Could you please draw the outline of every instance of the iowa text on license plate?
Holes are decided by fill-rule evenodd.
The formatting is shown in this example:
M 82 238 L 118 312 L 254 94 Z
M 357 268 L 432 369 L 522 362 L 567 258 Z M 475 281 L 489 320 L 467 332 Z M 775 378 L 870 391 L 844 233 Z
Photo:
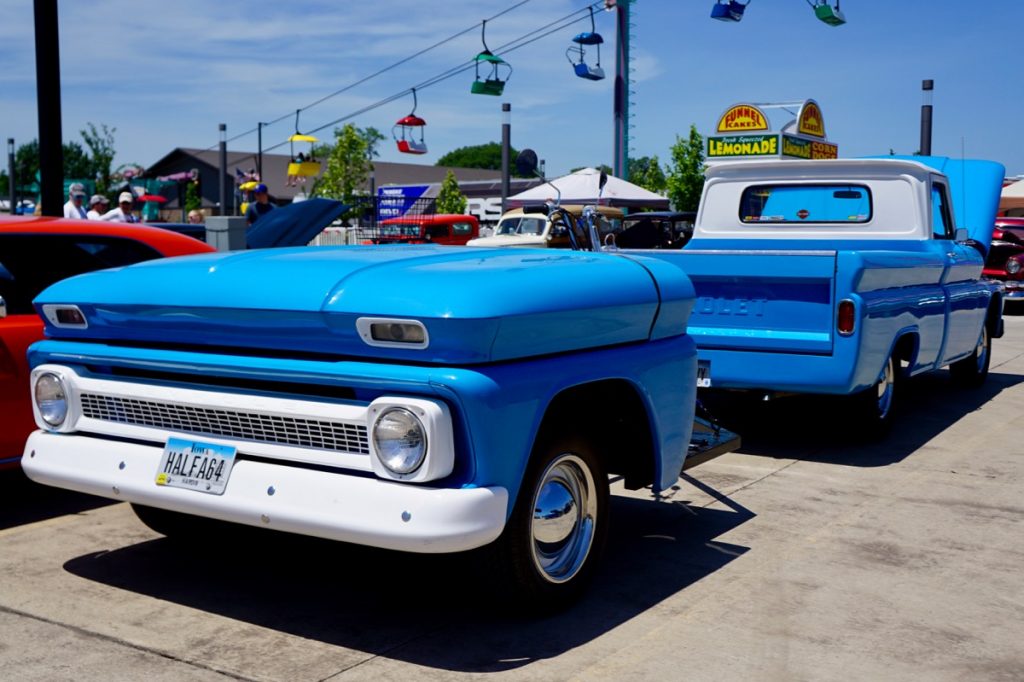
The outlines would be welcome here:
M 189 489 L 219 495 L 224 492 L 235 457 L 236 447 L 171 437 L 167 442 L 156 476 L 157 485 Z

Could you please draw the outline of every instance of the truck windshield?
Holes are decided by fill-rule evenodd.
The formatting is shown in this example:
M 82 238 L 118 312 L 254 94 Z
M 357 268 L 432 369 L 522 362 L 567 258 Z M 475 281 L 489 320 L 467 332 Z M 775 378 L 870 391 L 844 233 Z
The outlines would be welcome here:
M 847 185 L 760 185 L 746 188 L 741 198 L 740 218 L 743 223 L 777 223 L 781 224 L 804 223 L 864 223 L 870 221 L 872 212 L 871 196 L 867 187 Z
M 537 217 L 517 216 L 504 219 L 499 224 L 496 230 L 495 234 L 500 235 L 539 235 L 543 233 L 546 221 L 546 217 Z

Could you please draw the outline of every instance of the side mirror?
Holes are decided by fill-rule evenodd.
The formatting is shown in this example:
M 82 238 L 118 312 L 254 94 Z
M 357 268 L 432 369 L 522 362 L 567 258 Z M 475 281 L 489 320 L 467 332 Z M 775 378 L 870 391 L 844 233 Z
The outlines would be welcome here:
M 527 148 L 522 150 L 517 156 L 515 163 L 517 171 L 521 176 L 531 177 L 536 174 L 538 166 L 538 158 L 536 153 L 531 149 Z
M 955 242 L 962 243 L 967 241 L 969 237 L 968 229 L 962 227 L 956 229 L 955 236 Z
M 0 295 L 0 319 L 7 317 L 7 310 L 6 303 L 3 297 Z

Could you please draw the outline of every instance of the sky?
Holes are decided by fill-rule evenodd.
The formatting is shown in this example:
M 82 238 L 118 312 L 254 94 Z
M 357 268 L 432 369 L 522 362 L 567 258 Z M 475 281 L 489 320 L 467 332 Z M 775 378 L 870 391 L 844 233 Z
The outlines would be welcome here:
M 1024 141 L 1016 137 L 1024 104 L 1020 59 L 1015 56 L 1024 15 L 1024 2 L 976 3 L 963 0 L 839 0 L 848 24 L 833 28 L 817 20 L 806 0 L 752 0 L 741 23 L 710 20 L 712 0 L 633 0 L 630 156 L 656 156 L 665 163 L 677 135 L 686 136 L 692 123 L 706 137 L 727 108 L 738 102 L 773 103 L 815 99 L 821 107 L 828 137 L 844 157 L 894 153 L 913 154 L 919 147 L 923 79 L 934 79 L 933 155 L 993 159 L 1006 165 L 1008 175 L 1024 174 Z M 130 163 L 148 167 L 176 147 L 215 148 L 220 123 L 227 124 L 230 150 L 256 151 L 256 122 L 283 119 L 263 130 L 263 149 L 284 143 L 296 128 L 294 111 L 469 28 L 464 34 L 301 113 L 298 128 L 329 140 L 336 121 L 469 61 L 482 48 L 478 22 L 520 4 L 521 0 L 423 2 L 418 0 L 270 2 L 251 0 L 243 5 L 197 0 L 152 3 L 100 0 L 59 3 L 63 141 L 82 141 L 80 131 L 90 122 L 115 128 L 116 166 Z M 610 77 L 596 83 L 575 77 L 564 53 L 573 35 L 590 28 L 587 18 L 504 56 L 514 69 L 501 98 L 469 94 L 472 70 L 419 90 L 417 114 L 425 119 L 428 154 L 418 157 L 398 153 L 390 135 L 393 123 L 413 109 L 409 95 L 351 118 L 360 127 L 374 126 L 390 137 L 379 151 L 383 161 L 430 163 L 454 148 L 500 140 L 502 102 L 511 103 L 512 146 L 535 148 L 551 176 L 613 160 L 612 78 L 616 43 L 614 13 L 596 12 L 596 30 L 606 38 L 600 61 Z M 38 135 L 33 4 L 27 0 L 0 0 L 0 136 L 24 144 Z M 493 50 L 586 6 L 585 0 L 530 0 L 487 23 L 487 45 Z

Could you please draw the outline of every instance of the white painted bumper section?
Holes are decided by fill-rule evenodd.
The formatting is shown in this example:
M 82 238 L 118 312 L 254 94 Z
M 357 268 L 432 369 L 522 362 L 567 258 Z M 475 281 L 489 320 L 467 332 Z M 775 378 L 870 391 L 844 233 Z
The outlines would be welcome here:
M 509 493 L 503 488 L 440 489 L 247 460 L 235 461 L 225 493 L 220 496 L 189 490 L 159 486 L 154 482 L 162 453 L 162 447 L 37 431 L 28 439 L 22 464 L 27 475 L 34 481 L 110 498 L 256 526 L 389 549 L 425 553 L 455 552 L 482 546 L 496 539 L 504 528 Z

